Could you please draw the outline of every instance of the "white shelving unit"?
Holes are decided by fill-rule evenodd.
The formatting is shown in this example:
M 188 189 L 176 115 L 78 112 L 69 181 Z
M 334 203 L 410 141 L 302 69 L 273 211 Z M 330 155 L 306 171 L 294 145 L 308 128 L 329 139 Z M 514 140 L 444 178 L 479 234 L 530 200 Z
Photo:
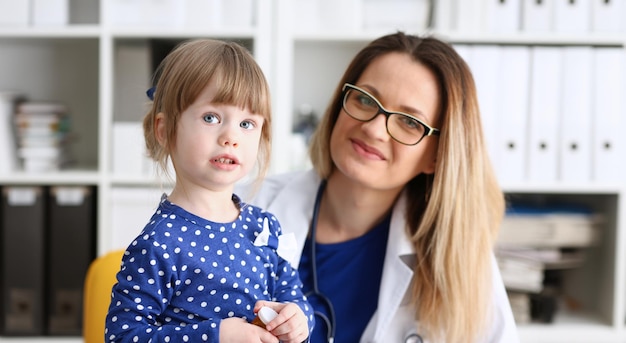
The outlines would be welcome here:
M 153 26 L 121 27 L 110 23 L 104 0 L 81 1 L 80 11 L 70 16 L 70 25 L 63 27 L 0 28 L 0 90 L 19 90 L 34 100 L 58 100 L 66 103 L 71 110 L 73 131 L 79 134 L 79 142 L 72 147 L 78 163 L 76 168 L 55 173 L 37 174 L 16 173 L 0 176 L 0 185 L 94 185 L 97 189 L 97 254 L 119 247 L 112 236 L 111 205 L 114 191 L 118 188 L 159 188 L 159 182 L 149 175 L 120 175 L 113 172 L 113 125 L 121 121 L 140 121 L 143 116 L 141 104 L 146 101 L 145 92 L 151 82 L 146 77 L 151 70 L 138 59 L 126 60 L 126 51 L 143 58 L 150 56 L 151 44 L 156 41 L 170 45 L 188 38 L 207 37 L 240 41 L 250 47 L 269 80 L 273 95 L 273 147 L 271 172 L 282 172 L 290 169 L 290 143 L 294 114 L 299 106 L 307 103 L 317 115 L 323 112 L 334 88 L 351 58 L 372 39 L 395 30 L 380 28 L 348 31 L 345 27 L 326 27 L 322 30 L 303 30 L 295 17 L 297 9 L 294 0 L 254 0 L 253 25 L 245 27 L 190 28 Z M 553 198 L 574 199 L 587 203 L 607 217 L 601 245 L 593 249 L 587 264 L 567 277 L 571 284 L 571 292 L 580 298 L 585 310 L 578 313 L 560 313 L 553 324 L 521 325 L 519 329 L 523 342 L 534 343 L 578 342 L 623 342 L 626 335 L 626 239 L 623 234 L 626 229 L 626 183 L 555 184 L 503 184 L 507 194 L 541 195 Z M 448 31 L 436 31 L 438 36 L 459 44 L 564 45 L 626 46 L 626 34 L 489 34 Z M 0 342 L 42 343 L 47 342 L 80 342 L 81 338 L 47 337 L 0 337 Z M 120 79 L 119 69 L 134 71 Z M 319 0 L 329 4 L 333 1 Z

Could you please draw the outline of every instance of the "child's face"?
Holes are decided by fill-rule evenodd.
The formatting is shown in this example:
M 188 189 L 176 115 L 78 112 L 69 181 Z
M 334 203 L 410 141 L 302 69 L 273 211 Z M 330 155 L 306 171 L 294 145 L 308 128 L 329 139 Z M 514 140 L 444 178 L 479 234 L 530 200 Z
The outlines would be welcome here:
M 176 169 L 177 183 L 184 183 L 191 187 L 201 187 L 216 191 L 229 190 L 253 168 L 256 162 L 264 118 L 260 115 L 231 105 L 215 104 L 211 102 L 216 91 L 215 86 L 212 82 L 202 92 L 195 101 L 181 115 L 179 119 L 176 136 L 176 143 L 172 153 L 172 161 Z

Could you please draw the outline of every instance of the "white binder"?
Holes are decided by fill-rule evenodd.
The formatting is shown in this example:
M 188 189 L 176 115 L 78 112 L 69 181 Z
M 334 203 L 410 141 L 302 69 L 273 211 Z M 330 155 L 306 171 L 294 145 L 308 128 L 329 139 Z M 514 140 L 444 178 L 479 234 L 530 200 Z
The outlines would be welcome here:
M 217 0 L 184 0 L 183 7 L 184 5 L 184 23 L 187 28 L 203 29 L 212 28 L 218 28 L 221 26 L 222 14 L 221 1 Z
M 530 48 L 523 46 L 503 46 L 501 53 L 500 64 L 498 70 L 499 77 L 496 110 L 498 126 L 496 153 L 497 159 L 496 170 L 499 181 L 503 184 L 515 184 L 525 180 L 527 164 L 526 158 L 527 134 L 527 127 L 530 63 Z
M 452 30 L 455 28 L 457 16 L 456 11 L 457 7 L 456 0 L 440 0 L 436 1 L 433 1 L 433 8 L 434 28 L 438 31 L 444 32 Z
M 64 26 L 69 24 L 69 0 L 32 0 L 32 22 L 34 26 Z
M 24 27 L 29 25 L 30 21 L 30 15 L 31 5 L 30 1 L 20 0 L 0 0 L 0 27 Z
M 114 26 L 130 27 L 134 26 L 147 27 L 158 27 L 163 28 L 182 27 L 185 18 L 185 6 L 181 6 L 178 0 L 104 0 L 105 22 Z
M 521 28 L 521 0 L 485 0 L 487 17 L 486 19 L 488 31 L 497 33 L 508 32 L 518 32 Z
M 474 45 L 472 49 L 472 58 L 470 65 L 475 80 L 483 130 L 488 152 L 494 168 L 499 169 L 497 165 L 500 161 L 498 154 L 497 144 L 498 132 L 499 131 L 497 105 L 498 93 L 501 88 L 499 84 L 499 66 L 501 62 L 501 48 L 496 45 Z
M 116 176 L 125 177 L 135 177 L 139 178 L 144 177 L 154 177 L 150 174 L 152 170 L 152 161 L 148 157 L 144 140 L 142 122 L 114 122 L 112 126 L 113 145 L 112 152 L 112 171 Z
M 559 177 L 560 181 L 571 184 L 581 184 L 591 181 L 591 138 L 592 116 L 591 93 L 593 78 L 593 47 L 563 47 L 563 75 L 562 80 L 563 90 L 561 100 L 560 144 L 559 149 L 560 154 Z
M 557 180 L 557 155 L 561 91 L 561 48 L 536 46 L 532 50 L 530 89 L 530 102 L 528 136 L 528 181 L 553 182 Z
M 591 31 L 596 32 L 615 32 L 613 33 L 621 32 L 623 28 L 622 20 L 626 19 L 626 13 L 624 13 L 624 0 L 592 0 L 591 9 L 592 13 L 591 20 Z
M 144 187 L 115 187 L 111 189 L 108 201 L 111 209 L 110 230 L 107 230 L 108 235 L 107 240 L 111 248 L 122 249 L 127 247 L 143 229 L 148 222 L 158 206 L 161 194 L 165 193 L 169 193 L 170 190 L 160 189 L 157 187 L 152 188 Z
M 328 31 L 335 32 L 339 31 L 354 32 L 361 31 L 363 26 L 362 17 L 362 9 L 363 3 L 359 0 L 346 0 L 342 1 L 326 0 L 316 0 L 317 5 L 318 27 L 320 31 Z
M 452 28 L 457 30 L 456 31 L 465 33 L 468 32 L 484 32 L 486 29 L 485 18 L 486 20 L 486 2 L 492 0 L 457 0 L 456 5 L 455 22 L 456 26 Z
M 561 0 L 546 0 L 542 1 L 532 0 L 522 0 L 522 31 L 527 32 L 547 32 L 552 31 L 555 2 Z
M 624 122 L 621 118 L 624 114 L 623 96 L 624 92 L 624 51 L 620 48 L 595 48 L 594 57 L 594 67 L 595 79 L 593 85 L 594 120 L 592 124 L 593 131 L 592 136 L 593 172 L 592 177 L 593 181 L 603 183 L 608 182 L 623 181 L 624 152 L 623 146 Z
M 253 10 L 255 5 L 252 0 L 221 0 L 222 12 L 223 19 L 221 23 L 223 27 L 229 27 L 252 28 L 254 19 Z M 257 6 L 262 6 L 262 4 L 258 4 Z
M 590 31 L 591 7 L 591 0 L 555 0 L 554 31 L 558 32 L 577 33 L 586 33 Z

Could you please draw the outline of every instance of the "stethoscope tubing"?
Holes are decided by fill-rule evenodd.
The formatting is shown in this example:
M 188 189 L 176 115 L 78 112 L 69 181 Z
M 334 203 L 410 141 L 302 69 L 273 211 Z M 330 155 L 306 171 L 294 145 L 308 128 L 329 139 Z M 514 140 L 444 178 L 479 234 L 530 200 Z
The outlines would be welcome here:
M 311 239 L 311 251 L 310 255 L 311 263 L 312 290 L 304 295 L 308 297 L 314 295 L 320 298 L 326 305 L 328 312 L 328 317 L 319 311 L 314 311 L 315 314 L 325 322 L 328 332 L 327 338 L 329 343 L 333 343 L 334 341 L 336 326 L 336 322 L 334 308 L 330 299 L 319 290 L 317 277 L 316 254 L 316 231 L 321 199 L 323 193 L 327 182 L 323 180 L 318 189 L 316 196 L 311 224 Z

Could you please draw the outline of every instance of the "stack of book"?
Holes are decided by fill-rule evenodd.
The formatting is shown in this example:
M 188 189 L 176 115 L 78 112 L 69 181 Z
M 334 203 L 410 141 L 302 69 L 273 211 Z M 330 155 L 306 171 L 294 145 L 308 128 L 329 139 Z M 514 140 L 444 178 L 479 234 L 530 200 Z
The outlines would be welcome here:
M 50 102 L 29 102 L 18 104 L 14 118 L 17 147 L 17 155 L 22 163 L 23 170 L 29 172 L 44 172 L 58 170 L 68 165 L 71 161 L 69 150 L 69 119 L 66 108 L 63 104 Z
M 16 92 L 0 90 L 0 171 L 0 175 L 14 173 L 18 168 L 18 160 L 16 154 L 15 139 L 13 121 L 13 116 L 15 112 L 15 108 L 19 101 L 21 101 L 22 95 Z
M 530 321 L 551 322 L 559 299 L 560 275 L 564 270 L 580 267 L 584 262 L 587 248 L 596 244 L 600 239 L 602 218 L 587 209 L 576 206 L 530 206 L 513 205 L 508 210 L 502 224 L 496 246 L 495 256 L 506 288 L 509 293 L 511 305 L 519 324 Z

